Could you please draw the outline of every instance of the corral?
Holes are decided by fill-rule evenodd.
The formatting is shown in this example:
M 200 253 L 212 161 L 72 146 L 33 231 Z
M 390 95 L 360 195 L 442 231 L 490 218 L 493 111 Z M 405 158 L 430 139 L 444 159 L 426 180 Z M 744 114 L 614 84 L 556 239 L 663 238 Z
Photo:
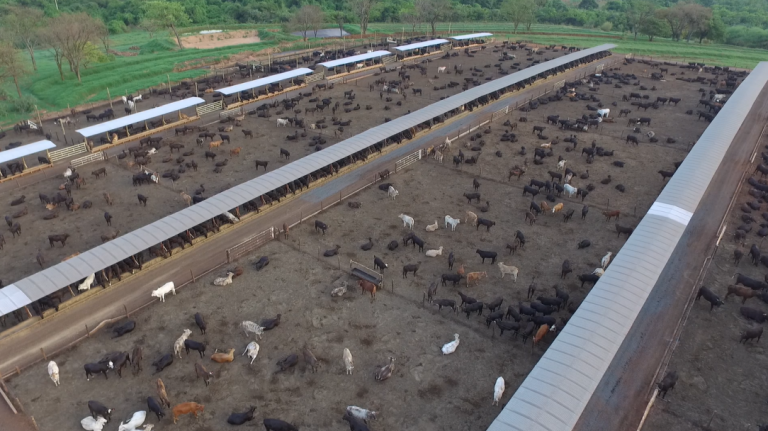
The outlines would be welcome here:
M 344 406 L 354 404 L 381 412 L 376 429 L 486 427 L 499 411 L 490 405 L 493 383 L 500 374 L 507 380 L 506 402 L 552 339 L 551 334 L 532 353 L 519 341 L 493 339 L 483 317 L 456 315 L 420 305 L 427 286 L 443 273 L 451 273 L 446 264 L 448 251 L 455 251 L 456 267 L 463 264 L 467 272 L 486 271 L 488 276 L 473 287 L 438 287 L 436 298 L 458 299 L 456 289 L 487 303 L 496 297 L 504 298 L 503 309 L 524 300 L 532 278 L 536 276 L 537 295 L 554 296 L 552 285 L 559 284 L 577 305 L 590 289 L 576 281 L 576 275 L 592 272 L 608 250 L 616 254 L 625 240 L 616 236 L 615 221 L 607 222 L 600 211 L 621 210 L 620 224 L 632 228 L 646 211 L 664 183 L 657 170 L 674 170 L 672 163 L 681 160 L 707 124 L 683 113 L 695 109 L 699 84 L 670 81 L 654 82 L 658 96 L 683 98 L 678 107 L 663 105 L 648 114 L 657 135 L 677 142 L 649 144 L 647 137 L 637 146 L 626 145 L 627 122 L 601 123 L 596 132 L 578 132 L 577 152 L 567 152 L 566 133 L 544 123 L 550 114 L 573 119 L 586 112 L 585 102 L 551 102 L 527 113 L 512 112 L 507 128 L 499 121 L 453 142 L 453 154 L 479 155 L 477 165 L 461 164 L 459 173 L 447 157 L 441 166 L 432 158 L 388 179 L 401 194 L 393 201 L 375 187 L 349 200 L 361 202 L 359 210 L 342 205 L 316 216 L 329 226 L 326 236 L 315 231 L 311 222 L 293 229 L 283 244 L 271 244 L 241 263 L 246 274 L 227 287 L 210 287 L 212 276 L 135 316 L 139 330 L 109 347 L 88 340 L 57 359 L 62 370 L 63 389 L 90 393 L 88 399 L 97 399 L 119 409 L 122 418 L 145 406 L 140 400 L 155 393 L 147 363 L 170 351 L 174 339 L 191 324 L 194 311 L 207 316 L 211 332 L 202 338 L 193 331 L 192 339 L 209 341 L 211 348 L 243 348 L 247 339 L 236 328 L 240 320 L 255 320 L 283 313 L 284 325 L 266 334 L 253 377 L 244 358 L 231 365 L 214 365 L 206 358 L 201 362 L 217 375 L 210 389 L 194 379 L 191 357 L 161 373 L 174 403 L 193 400 L 208 405 L 201 425 L 215 430 L 231 411 L 244 411 L 255 397 L 258 401 L 257 418 L 280 417 L 301 426 L 336 429 Z M 576 196 L 554 198 L 565 205 L 559 214 L 540 214 L 532 226 L 524 220 L 531 199 L 520 194 L 531 179 L 546 181 L 550 171 L 557 172 L 557 155 L 566 159 L 566 166 L 578 173 L 571 183 L 583 190 L 590 182 L 596 187 L 583 202 Z M 43 371 L 23 373 L 10 384 L 32 415 L 76 421 L 84 417 L 83 401 L 59 395 L 52 389 L 32 402 L 42 384 L 52 385 Z M 131 350 L 137 343 L 145 346 L 145 370 L 141 377 L 81 382 L 81 365 L 113 350 Z M 351 286 L 355 282 L 339 271 L 352 259 L 371 266 L 374 254 L 387 262 L 384 289 L 373 303 Z M 273 375 L 274 362 L 291 352 L 298 353 L 306 341 L 323 364 L 317 376 L 303 370 L 303 363 L 287 376 Z M 399 212 L 415 217 L 414 233 L 426 241 L 425 250 L 444 246 L 442 257 L 429 258 L 399 241 L 408 231 L 397 218 Z M 517 283 L 501 278 L 496 265 L 482 264 L 474 249 L 497 251 L 501 262 L 519 267 Z M 356 361 L 354 384 L 342 395 L 328 391 L 331 384 L 347 390 L 341 359 L 342 348 L 349 347 Z M 397 357 L 395 376 L 375 392 L 372 373 L 376 365 L 384 365 L 388 355 Z M 630 105 L 620 99 L 629 92 L 604 85 L 592 93 L 607 107 L 615 100 L 618 109 Z M 488 232 L 467 225 L 464 212 L 468 210 L 496 223 Z M 453 332 L 461 334 L 462 344 L 453 356 L 440 357 L 439 346 L 451 340 Z M 554 154 L 539 165 L 533 164 L 533 150 L 558 139 L 551 147 Z M 450 400 L 457 408 L 425 417 L 424 409 L 440 400 Z M 580 151 L 594 142 L 612 155 L 596 156 L 589 165 Z M 329 291 L 343 280 L 350 282 L 350 291 L 344 299 L 330 299 Z M 506 247 L 519 229 L 528 241 L 508 258 Z M 269 266 L 257 274 L 250 265 L 260 255 L 275 256 Z M 417 275 L 404 280 L 400 274 L 404 264 L 421 262 Z M 461 193 L 474 193 L 472 179 L 478 179 L 481 198 L 468 204 Z M 444 227 L 444 214 L 463 219 L 454 233 Z M 562 282 L 559 277 L 562 260 L 569 258 L 573 272 Z M 511 166 L 526 166 L 527 170 L 521 179 L 507 177 Z M 500 139 L 514 122 L 517 143 Z M 322 258 L 322 252 L 340 244 L 340 257 Z M 641 73 L 642 65 L 621 66 L 621 73 Z M 534 126 L 546 128 L 547 140 L 530 133 Z M 359 247 L 371 237 L 373 251 L 363 252 Z M 439 228 L 435 233 L 424 231 L 436 218 Z M 109 346 L 108 333 L 100 333 L 95 338 Z M 333 317 L 328 317 L 318 304 L 329 304 Z M 296 402 L 308 406 L 309 414 L 295 410 Z M 588 238 L 592 246 L 578 250 L 577 244 Z M 229 289 L 231 295 L 206 292 L 212 289 Z M 581 220 L 582 204 L 589 204 L 590 212 Z M 385 245 L 393 240 L 401 245 L 389 252 Z M 577 213 L 566 223 L 563 218 L 571 208 Z M 303 287 L 305 294 L 298 299 L 294 289 Z M 340 332 L 351 328 L 352 335 L 339 337 Z M 464 367 L 468 363 L 483 363 L 485 367 Z M 151 313 L 159 307 L 166 307 L 163 314 Z M 521 145 L 527 147 L 527 155 L 519 154 Z M 570 314 L 560 310 L 557 320 Z
M 211 148 L 209 140 L 204 141 L 201 147 L 193 141 L 202 139 L 187 135 L 183 131 L 177 135 L 162 137 L 160 148 L 163 163 L 167 163 L 167 167 L 157 163 L 157 154 L 154 161 L 145 165 L 159 174 L 179 176 L 175 181 L 160 179 L 160 185 L 177 191 L 185 191 L 192 196 L 195 190 L 205 188 L 209 192 L 203 192 L 202 196 L 210 196 L 210 190 L 220 191 L 251 178 L 258 172 L 254 162 L 258 160 L 267 162 L 269 170 L 273 170 L 275 165 L 280 166 L 290 160 L 281 154 L 281 149 L 289 147 L 295 159 L 297 151 L 302 156 L 314 152 L 317 146 L 328 145 L 338 141 L 341 137 L 332 137 L 322 129 L 315 129 L 314 136 L 324 139 L 326 143 L 315 141 L 312 147 L 308 147 L 305 142 L 296 147 L 295 143 L 288 147 L 291 140 L 286 138 L 291 135 L 294 141 L 298 141 L 299 133 L 308 134 L 302 129 L 276 126 L 273 118 L 261 118 L 255 115 L 245 115 L 240 126 L 245 130 L 256 130 L 252 135 L 235 134 L 236 130 L 232 132 L 211 132 L 218 138 L 222 133 L 230 137 L 230 143 L 216 149 Z M 124 233 L 157 218 L 157 213 L 153 214 L 150 220 L 143 218 L 125 228 L 121 225 L 121 214 L 136 212 L 139 202 L 135 193 L 141 193 L 150 198 L 148 206 L 155 200 L 141 190 L 148 190 L 146 186 L 132 189 L 129 185 L 130 176 L 137 171 L 139 160 L 128 156 L 126 151 L 118 154 L 111 160 L 121 166 L 123 170 L 110 166 L 106 167 L 95 164 L 88 165 L 88 169 L 96 170 L 105 167 L 108 175 L 106 182 L 104 176 L 92 177 L 82 168 L 81 172 L 86 179 L 86 183 L 80 191 L 76 189 L 72 191 L 76 204 L 80 205 L 89 200 L 93 208 L 82 208 L 73 213 L 69 213 L 61 207 L 52 211 L 45 209 L 41 203 L 39 208 L 29 207 L 30 215 L 37 215 L 39 219 L 58 210 L 61 220 L 70 215 L 65 224 L 60 227 L 56 223 L 57 219 L 37 221 L 50 223 L 49 234 L 66 234 L 64 226 L 71 230 L 73 217 L 80 215 L 84 211 L 91 211 L 94 216 L 88 218 L 88 226 L 92 228 L 94 220 L 98 220 L 108 210 L 115 219 L 115 230 L 104 231 L 103 235 L 112 237 L 118 228 Z M 52 248 L 53 256 L 49 256 L 50 251 L 42 253 L 45 261 L 49 263 L 55 262 L 76 252 L 93 247 L 101 240 L 101 235 L 93 235 L 92 239 L 70 234 L 72 235 L 71 244 L 83 244 L 65 250 Z M 333 134 L 352 135 L 371 127 L 383 120 L 374 116 L 361 116 L 360 121 L 355 121 L 348 125 L 338 127 Z M 53 196 L 64 181 L 64 177 L 58 177 L 14 193 L 14 196 L 25 195 L 26 190 L 31 189 L 28 195 L 35 196 L 35 192 Z M 393 101 L 391 105 L 394 115 L 402 115 L 409 107 L 418 108 L 433 101 L 428 97 L 407 97 L 403 93 L 401 107 Z M 380 78 L 370 75 L 360 86 L 362 91 L 356 92 L 361 99 L 367 97 L 373 104 L 376 97 L 383 98 L 383 92 L 377 95 L 370 90 L 371 86 L 378 88 L 372 81 Z M 169 203 L 171 195 L 161 192 L 155 196 L 158 202 L 163 201 L 168 213 L 174 212 L 185 204 L 180 197 L 176 198 L 178 204 Z M 30 248 L 30 255 L 33 259 L 39 249 L 44 249 L 46 235 L 42 235 Z M 343 100 L 343 86 L 336 90 L 327 90 L 319 93 L 321 97 L 328 96 Z M 113 204 L 122 204 L 127 205 L 121 209 L 109 208 L 103 193 L 109 193 Z M 131 192 L 122 193 L 112 187 L 117 187 L 118 175 Z M 219 158 L 212 161 L 205 155 L 206 149 L 207 142 L 210 152 Z M 295 133 L 283 136 L 285 143 L 279 144 L 283 130 L 291 130 Z M 448 94 L 459 90 L 447 88 L 439 91 Z M 416 77 L 416 72 L 412 72 L 414 80 L 425 79 Z M 194 170 L 195 165 L 200 167 L 195 175 Z M 29 269 L 34 269 L 34 259 Z M 148 153 L 144 159 L 152 158 Z M 346 128 L 343 134 L 338 130 Z M 47 188 L 40 190 L 45 183 Z M 134 149 L 141 150 L 137 144 Z M 260 109 L 253 112 L 265 112 Z M 185 159 L 180 164 L 179 158 Z M 188 151 L 195 153 L 185 155 Z M 393 93 L 392 97 L 400 97 Z M 188 171 L 185 175 L 181 170 Z M 116 176 L 115 171 L 121 173 Z M 481 72 L 471 72 L 477 74 Z

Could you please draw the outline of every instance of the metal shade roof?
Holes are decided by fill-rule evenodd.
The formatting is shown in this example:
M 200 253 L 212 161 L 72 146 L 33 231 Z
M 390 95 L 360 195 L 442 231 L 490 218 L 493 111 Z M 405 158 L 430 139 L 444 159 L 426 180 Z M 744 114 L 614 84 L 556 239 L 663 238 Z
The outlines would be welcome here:
M 448 43 L 449 41 L 445 39 L 435 39 L 432 40 L 421 42 L 395 47 L 395 49 L 402 52 L 421 48 Z
M 484 37 L 493 36 L 493 34 L 491 33 L 475 33 L 473 34 L 469 34 L 450 37 L 450 39 L 459 40 L 463 40 L 480 38 Z
M 205 103 L 204 99 L 197 97 L 191 97 L 144 111 L 92 126 L 77 130 L 77 132 L 86 138 L 130 125 L 136 123 L 141 122 L 173 112 L 203 103 Z
M 564 431 L 573 429 L 649 296 L 685 230 L 692 214 L 697 208 L 724 156 L 756 99 L 768 80 L 768 62 L 761 62 L 738 88 L 729 101 L 704 132 L 650 209 L 616 256 L 608 269 L 592 289 L 576 312 L 488 429 L 492 431 Z
M 175 235 L 286 184 L 323 168 L 336 161 L 354 154 L 401 132 L 448 112 L 487 94 L 515 84 L 538 74 L 599 52 L 611 49 L 616 45 L 608 44 L 576 52 L 503 77 L 468 90 L 391 121 L 372 128 L 364 132 L 231 188 L 205 200 L 154 222 L 14 283 L 0 290 L 0 310 L 19 308 L 20 301 L 28 303 L 84 278 L 93 273 L 152 246 Z M 13 301 L 9 298 L 21 298 Z
M 4 163 L 10 161 L 56 147 L 57 146 L 48 140 L 43 140 L 0 152 L 0 163 Z
M 343 65 L 360 62 L 371 59 L 385 56 L 392 55 L 392 53 L 388 51 L 382 50 L 361 54 L 344 58 L 321 63 L 318 64 L 327 68 L 331 68 Z
M 278 82 L 313 73 L 312 69 L 304 68 L 300 68 L 292 70 L 286 72 L 254 80 L 228 87 L 223 88 L 215 91 L 227 95 L 235 94 L 244 91 Z

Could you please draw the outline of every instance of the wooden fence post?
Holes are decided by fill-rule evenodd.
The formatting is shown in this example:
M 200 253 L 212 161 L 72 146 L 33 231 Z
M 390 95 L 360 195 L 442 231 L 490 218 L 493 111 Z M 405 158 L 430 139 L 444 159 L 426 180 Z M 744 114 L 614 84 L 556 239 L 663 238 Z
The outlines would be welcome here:
M 88 328 L 87 324 L 85 324 L 86 334 L 89 339 L 90 337 L 90 332 Z
M 124 304 L 123 304 L 126 318 L 127 317 L 129 317 L 129 312 L 128 314 L 127 306 Z
M 47 361 L 47 357 L 45 353 L 43 348 L 41 346 L 40 350 L 45 361 L 46 359 Z

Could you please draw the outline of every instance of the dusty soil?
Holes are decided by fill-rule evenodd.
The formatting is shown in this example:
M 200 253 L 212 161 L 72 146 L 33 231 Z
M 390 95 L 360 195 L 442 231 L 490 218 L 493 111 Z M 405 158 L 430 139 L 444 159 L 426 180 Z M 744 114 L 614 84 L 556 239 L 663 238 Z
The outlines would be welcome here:
M 663 429 L 672 431 L 705 428 L 711 422 L 710 429 L 753 429 L 768 422 L 764 413 L 766 377 L 763 371 L 768 365 L 764 341 L 739 344 L 741 333 L 747 328 L 760 325 L 745 319 L 740 313 L 741 299 L 732 295 L 726 300 L 727 286 L 735 282 L 734 274 L 739 273 L 762 281 L 766 271 L 762 264 L 753 265 L 748 254 L 752 243 L 764 250 L 763 240 L 755 234 L 761 227 L 756 224 L 765 223 L 761 214 L 765 207 L 750 214 L 757 221 L 742 245 L 732 236 L 738 227 L 743 225 L 741 205 L 757 200 L 747 193 L 751 186 L 744 184 L 732 210 L 727 217 L 727 229 L 716 255 L 702 283 L 724 300 L 725 304 L 711 312 L 709 303 L 702 299 L 693 305 L 678 344 L 667 369 L 678 371 L 679 379 L 674 389 L 668 393 L 665 400 L 657 400 L 645 426 L 647 430 Z M 746 301 L 746 306 L 768 313 L 768 305 L 756 297 Z M 734 261 L 734 252 L 737 248 L 745 254 L 737 266 Z
M 208 49 L 235 45 L 255 43 L 260 42 L 257 30 L 237 30 L 235 31 L 225 31 L 218 33 L 190 35 L 182 37 L 182 42 L 186 48 Z
M 82 252 L 101 243 L 101 235 L 130 231 L 184 207 L 178 192 L 184 190 L 191 195 L 203 184 L 206 197 L 264 173 L 255 169 L 253 160 L 268 160 L 270 170 L 289 162 L 278 157 L 280 147 L 290 150 L 293 160 L 315 151 L 307 143 L 311 135 L 319 133 L 328 140 L 326 146 L 358 133 L 383 121 L 381 106 L 391 107 L 385 115 L 394 117 L 429 104 L 433 99 L 461 90 L 428 91 L 427 77 L 411 72 L 416 88 L 425 88 L 425 97 L 391 95 L 393 102 L 387 103 L 377 99 L 387 96 L 369 91 L 369 84 L 378 77 L 373 76 L 317 94 L 343 102 L 343 92 L 351 86 L 357 95 L 355 104 L 375 106 L 376 116 L 363 109 L 349 113 L 336 112 L 341 118 L 353 121 L 338 138 L 328 129 L 306 131 L 276 126 L 277 113 L 268 119 L 247 115 L 241 128 L 254 130 L 254 139 L 246 139 L 237 128 L 229 133 L 233 142 L 217 151 L 216 161 L 229 160 L 222 174 L 213 173 L 214 163 L 203 156 L 208 147 L 199 148 L 194 142 L 196 134 L 173 136 L 173 132 L 162 134 L 164 145 L 174 142 L 185 143 L 182 152 L 194 150 L 194 155 L 184 157 L 184 164 L 194 160 L 200 166 L 196 172 L 189 168 L 176 183 L 162 178 L 159 186 L 131 186 L 131 177 L 137 170 L 126 163 L 130 158 L 86 165 L 80 171 L 89 181 L 84 188 L 72 192 L 76 203 L 92 200 L 94 207 L 71 213 L 60 207 L 58 219 L 42 220 L 49 211 L 37 199 L 38 192 L 53 196 L 62 182 L 58 177 L 18 190 L 0 202 L 1 214 L 12 214 L 25 206 L 10 207 L 10 201 L 21 195 L 27 196 L 28 215 L 17 220 L 22 225 L 22 237 L 12 238 L 9 231 L 5 234 L 8 251 L 0 256 L 5 283 L 30 275 L 39 269 L 34 257 L 40 249 L 49 266 L 76 252 Z M 585 102 L 554 102 L 527 113 L 514 113 L 508 118 L 518 123 L 518 143 L 502 142 L 498 139 L 506 129 L 497 122 L 488 135 L 478 130 L 484 142 L 477 166 L 461 165 L 461 170 L 472 175 L 506 183 L 510 166 L 528 164 L 528 171 L 521 180 L 512 179 L 516 188 L 532 179 L 548 180 L 547 170 L 556 170 L 557 155 L 566 158 L 567 166 L 579 173 L 589 171 L 589 179 L 573 178 L 572 185 L 583 188 L 592 183 L 596 188 L 584 202 L 593 207 L 591 217 L 608 207 L 639 217 L 647 210 L 662 185 L 657 169 L 672 170 L 672 162 L 683 159 L 690 142 L 694 141 L 708 124 L 684 114 L 686 110 L 695 108 L 698 86 L 677 81 L 654 82 L 658 89 L 648 93 L 683 98 L 678 107 L 666 106 L 641 114 L 653 118 L 653 129 L 663 142 L 668 135 L 679 140 L 676 144 L 648 144 L 647 139 L 638 147 L 625 145 L 622 138 L 629 129 L 625 120 L 617 118 L 615 124 L 603 123 L 600 129 L 578 134 L 579 145 L 575 153 L 564 151 L 568 143 L 553 145 L 554 158 L 547 158 L 544 165 L 537 166 L 532 163 L 532 150 L 542 142 L 529 132 L 534 125 L 543 125 L 547 115 L 557 114 L 572 118 L 585 114 Z M 616 100 L 618 107 L 611 107 L 613 115 L 629 104 L 620 100 L 629 90 L 610 88 L 606 84 L 595 93 L 607 107 Z M 175 159 L 181 155 L 175 151 L 171 162 L 169 147 L 163 146 L 148 167 L 161 173 L 178 168 Z M 594 140 L 599 145 L 616 152 L 613 157 L 598 158 L 588 166 L 579 150 Z M 454 155 L 460 147 L 467 156 L 475 154 L 464 145 L 479 145 L 480 139 L 472 141 L 466 136 L 454 142 Z M 66 246 L 49 247 L 47 235 L 71 233 Z M 551 138 L 563 139 L 566 134 L 550 125 L 544 132 Z M 525 198 L 517 208 L 522 212 L 511 220 L 522 223 L 529 198 Z M 109 176 L 94 179 L 89 172 L 106 166 Z M 483 189 L 481 203 L 489 201 L 494 209 L 503 205 L 499 199 L 489 199 Z M 139 206 L 137 192 L 150 197 L 147 208 Z M 285 136 L 296 132 L 308 135 L 296 141 L 286 141 Z M 564 212 L 575 209 L 574 219 L 580 217 L 581 205 L 566 205 Z M 623 71 L 641 73 L 643 65 L 624 66 Z M 329 113 L 306 116 L 308 121 L 332 117 Z M 103 217 L 106 210 L 113 215 L 112 227 L 108 227 Z M 110 193 L 115 205 L 109 207 L 102 196 L 104 192 Z M 443 215 L 416 218 L 421 222 L 442 219 Z M 453 169 L 449 154 L 440 169 Z M 464 218 L 464 210 L 451 212 L 447 208 L 444 213 Z M 229 149 L 241 147 L 240 156 L 230 156 Z M 622 218 L 622 225 L 635 225 L 637 220 Z M 599 182 L 609 175 L 614 179 L 608 186 Z M 619 184 L 625 185 L 626 193 L 619 193 L 614 187 Z M 622 169 L 611 164 L 616 160 L 626 162 Z M 453 62 L 437 59 L 431 67 Z M 528 149 L 525 156 L 518 154 L 522 145 Z M 553 264 L 558 267 L 562 259 L 553 256 Z M 315 106 L 304 100 L 299 107 Z M 438 82 L 456 78 L 439 76 Z M 470 182 L 461 188 L 470 192 Z M 549 223 L 542 215 L 538 223 Z M 476 58 L 487 59 L 486 54 L 478 54 Z M 544 198 L 542 193 L 535 200 L 540 203 Z M 511 241 L 514 229 L 505 240 Z M 520 116 L 525 116 L 528 122 L 521 122 Z M 493 154 L 501 150 L 501 159 Z M 217 123 L 209 126 L 216 131 Z M 47 176 L 57 175 L 51 170 Z
M 276 417 L 320 431 L 344 427 L 340 419 L 347 404 L 380 411 L 380 418 L 371 426 L 375 429 L 485 429 L 501 409 L 491 405 L 494 380 L 501 375 L 507 380 L 502 405 L 514 392 L 554 337 L 552 333 L 535 349 L 506 333 L 501 339 L 484 326 L 486 316 L 455 314 L 422 304 L 423 292 L 440 274 L 452 272 L 446 267 L 447 254 L 452 251 L 467 271 L 487 271 L 487 276 L 477 286 L 438 287 L 437 297 L 458 300 L 458 290 L 487 303 L 497 297 L 505 299 L 502 308 L 526 299 L 527 288 L 535 277 L 536 295 L 553 296 L 551 286 L 558 284 L 578 303 L 590 292 L 574 275 L 593 271 L 607 251 L 617 253 L 626 239 L 616 237 L 613 222 L 606 222 L 599 212 L 607 207 L 622 210 L 621 224 L 634 227 L 653 201 L 662 185 L 657 169 L 670 169 L 672 162 L 684 158 L 687 142 L 694 141 L 707 125 L 682 113 L 696 104 L 697 86 L 674 81 L 656 83 L 659 95 L 683 97 L 679 106 L 647 112 L 660 136 L 680 136 L 681 144 L 626 146 L 617 136 L 626 131 L 626 121 L 603 125 L 599 133 L 579 133 L 579 150 L 593 140 L 615 153 L 613 157 L 598 157 L 588 166 L 583 156 L 565 151 L 565 143 L 554 146 L 555 157 L 547 157 L 543 165 L 533 165 L 530 157 L 515 154 L 524 145 L 530 150 L 541 143 L 528 130 L 548 115 L 581 116 L 585 103 L 551 103 L 527 114 L 528 123 L 519 123 L 519 143 L 498 142 L 501 126 L 482 136 L 486 143 L 479 166 L 462 165 L 460 171 L 447 160 L 441 165 L 428 159 L 388 179 L 401 193 L 394 202 L 375 187 L 350 199 L 361 202 L 360 210 L 342 204 L 316 216 L 330 227 L 324 236 L 313 228 L 313 219 L 292 229 L 288 238 L 271 243 L 237 263 L 246 269 L 231 287 L 215 287 L 211 285 L 214 274 L 135 315 L 137 331 L 113 341 L 108 330 L 53 359 L 60 365 L 62 386 L 54 390 L 43 366 L 36 372 L 26 372 L 8 383 L 43 430 L 59 429 L 63 422 L 73 427 L 87 414 L 87 400 L 95 399 L 117 409 L 116 420 L 146 408 L 145 397 L 155 396 L 154 378 L 163 378 L 173 404 L 193 400 L 206 406 L 205 413 L 197 423 L 189 416 L 180 419 L 182 426 L 203 430 L 219 429 L 231 412 L 257 405 L 256 419 Z M 565 223 L 561 214 L 540 215 L 532 227 L 523 221 L 531 198 L 521 196 L 521 186 L 532 178 L 547 180 L 547 171 L 556 169 L 557 155 L 568 160 L 568 166 L 580 173 L 589 170 L 589 179 L 574 179 L 575 186 L 584 187 L 590 181 L 597 187 L 583 202 L 591 208 L 585 220 L 580 219 L 582 202 L 576 198 L 558 197 L 567 210 L 577 211 L 572 221 Z M 137 377 L 82 382 L 82 364 L 97 361 L 106 352 L 144 347 L 145 371 Z M 207 358 L 185 357 L 154 377 L 150 363 L 172 349 L 173 343 L 185 327 L 194 330 L 191 339 L 209 344 L 208 356 L 215 349 L 236 348 L 234 364 L 217 364 Z M 374 255 L 382 258 L 390 267 L 385 270 L 385 290 L 378 292 L 375 303 L 353 288 L 342 298 L 331 298 L 329 292 L 343 281 L 355 283 L 346 271 L 350 259 L 371 267 Z M 281 312 L 284 322 L 260 341 L 261 351 L 253 365 L 240 355 L 249 340 L 236 326 L 243 320 L 259 321 Z M 386 244 L 410 232 L 397 217 L 402 212 L 415 218 L 414 232 L 426 241 L 426 250 L 444 246 L 442 257 L 429 258 L 414 248 L 401 245 L 394 251 L 387 250 Z M 275 375 L 276 361 L 308 344 L 322 364 L 318 374 L 309 374 L 302 359 L 295 370 Z M 490 232 L 461 223 L 455 232 L 445 229 L 443 220 L 445 214 L 463 218 L 467 209 L 496 222 Z M 508 275 L 502 279 L 497 266 L 482 262 L 474 252 L 477 248 L 499 252 L 499 261 L 521 270 L 516 282 Z M 380 384 L 371 377 L 377 365 L 383 365 L 390 355 L 396 358 L 397 370 L 390 380 Z M 472 191 L 472 178 L 480 182 L 481 202 L 491 202 L 488 213 L 469 203 L 461 195 Z M 200 362 L 216 375 L 209 389 L 194 377 L 193 362 Z M 504 246 L 521 230 L 528 240 L 525 248 L 509 256 Z M 507 182 L 506 170 L 528 159 L 530 165 L 524 178 Z M 452 356 L 442 356 L 439 349 L 454 333 L 460 333 L 461 345 Z M 352 351 L 355 361 L 354 376 L 345 376 L 340 355 L 345 346 Z M 597 92 L 604 104 L 621 99 L 623 92 L 605 88 Z M 199 311 L 208 319 L 206 336 L 196 330 L 192 316 Z M 257 274 L 251 264 L 262 255 L 270 256 L 271 265 Z M 403 264 L 421 263 L 417 276 L 401 277 Z M 568 258 L 575 273 L 560 280 L 560 264 Z M 339 257 L 321 258 L 322 251 L 341 245 Z M 360 246 L 371 238 L 374 244 L 372 251 L 361 251 Z M 426 233 L 425 226 L 437 220 L 440 229 Z M 589 238 L 592 246 L 579 250 L 576 243 Z M 261 127 L 266 133 L 286 133 L 274 127 Z M 610 174 L 614 180 L 606 186 L 599 182 Z M 611 164 L 615 159 L 627 163 L 623 169 Z M 613 187 L 619 183 L 626 185 L 625 194 Z M 569 316 L 565 310 L 553 314 L 559 318 Z M 438 412 L 433 407 L 439 403 L 447 407 Z M 256 146 L 263 147 L 264 139 L 255 139 Z M 237 182 L 236 173 L 227 181 Z

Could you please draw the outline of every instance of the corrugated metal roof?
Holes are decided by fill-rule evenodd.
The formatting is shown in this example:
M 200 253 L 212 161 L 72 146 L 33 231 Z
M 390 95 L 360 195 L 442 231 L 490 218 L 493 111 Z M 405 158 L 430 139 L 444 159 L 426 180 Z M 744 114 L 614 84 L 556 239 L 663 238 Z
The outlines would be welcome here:
M 448 40 L 444 39 L 436 39 L 427 41 L 414 43 L 412 44 L 395 47 L 395 49 L 402 52 L 421 48 L 448 43 Z
M 327 68 L 331 68 L 343 65 L 355 63 L 371 59 L 385 56 L 392 55 L 392 53 L 388 51 L 382 50 L 377 50 L 379 51 L 370 52 L 344 58 L 321 63 L 318 64 Z
M 463 40 L 480 38 L 484 37 L 493 36 L 493 34 L 491 33 L 475 33 L 473 34 L 469 34 L 450 37 L 450 39 L 457 40 Z
M 56 147 L 55 144 L 48 140 L 43 140 L 0 152 L 0 163 L 4 163 L 10 161 Z
M 265 77 L 228 87 L 223 88 L 215 91 L 227 95 L 235 94 L 244 91 L 294 78 L 305 75 L 312 74 L 313 70 L 306 68 L 299 68 L 278 74 Z
M 768 80 L 768 61 L 758 65 L 739 87 L 720 113 L 705 131 L 660 195 L 649 212 L 641 221 L 606 271 L 561 332 L 542 357 L 489 428 L 489 431 L 567 431 L 574 427 L 651 292 L 685 230 L 691 215 L 697 208 L 726 152 L 759 94 Z
M 197 97 L 191 97 L 144 111 L 92 126 L 77 130 L 76 131 L 86 138 L 137 123 L 141 122 L 170 113 L 203 103 L 206 103 L 204 99 Z
M 139 252 L 224 212 L 284 185 L 288 182 L 301 178 L 327 166 L 331 163 L 354 154 L 398 133 L 460 107 L 482 96 L 507 87 L 546 71 L 615 47 L 612 43 L 566 55 L 473 88 L 386 123 L 382 124 L 341 142 L 238 185 L 198 203 L 92 249 L 68 260 L 45 269 L 31 276 L 14 283 L 14 287 L 25 293 L 29 300 L 34 301 L 61 288 L 84 278 L 96 271 Z M 7 303 L 3 308 L 13 307 L 16 303 Z

